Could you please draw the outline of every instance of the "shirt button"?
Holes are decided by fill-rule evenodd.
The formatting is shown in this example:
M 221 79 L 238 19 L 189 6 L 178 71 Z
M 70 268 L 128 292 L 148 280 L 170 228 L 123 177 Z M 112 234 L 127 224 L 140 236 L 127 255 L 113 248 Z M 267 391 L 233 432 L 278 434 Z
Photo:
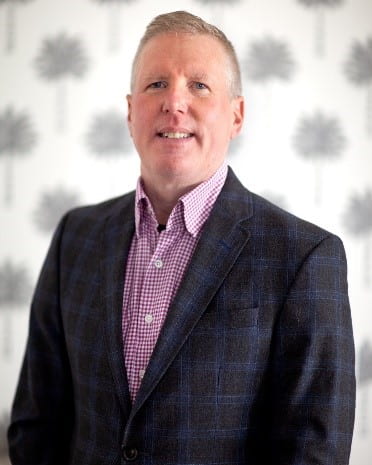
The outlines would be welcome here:
M 156 259 L 154 263 L 155 267 L 159 269 L 162 268 L 163 264 L 163 261 L 160 259 Z
M 143 379 L 145 372 L 145 371 L 146 370 L 143 369 L 139 370 L 139 376 L 141 380 Z
M 145 322 L 148 324 L 151 324 L 153 320 L 153 315 L 149 314 L 146 314 L 145 318 Z

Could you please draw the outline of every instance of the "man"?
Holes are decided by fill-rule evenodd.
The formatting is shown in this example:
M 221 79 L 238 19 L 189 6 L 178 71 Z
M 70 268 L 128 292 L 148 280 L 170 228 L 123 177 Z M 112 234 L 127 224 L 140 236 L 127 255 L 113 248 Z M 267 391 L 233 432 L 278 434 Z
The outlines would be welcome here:
M 354 416 L 354 353 L 343 244 L 337 237 L 287 213 L 243 188 L 225 161 L 229 141 L 239 133 L 243 120 L 244 106 L 241 91 L 239 68 L 234 50 L 222 32 L 187 12 L 178 12 L 157 16 L 148 27 L 133 63 L 131 94 L 128 98 L 128 124 L 141 161 L 141 175 L 136 192 L 95 206 L 77 209 L 65 215 L 57 229 L 39 280 L 32 305 L 28 344 L 13 409 L 9 434 L 10 454 L 13 464 L 70 464 L 99 465 L 131 462 L 146 465 L 236 464 L 291 465 L 348 463 Z

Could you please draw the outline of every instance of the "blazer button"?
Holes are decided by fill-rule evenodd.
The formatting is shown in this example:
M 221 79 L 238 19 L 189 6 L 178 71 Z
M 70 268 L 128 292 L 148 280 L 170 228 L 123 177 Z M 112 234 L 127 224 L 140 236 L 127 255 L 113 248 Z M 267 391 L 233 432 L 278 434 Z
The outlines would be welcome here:
M 125 447 L 122 447 L 122 452 L 124 460 L 129 461 L 133 461 L 137 459 L 138 455 L 138 451 L 136 448 L 127 446 L 123 446 Z

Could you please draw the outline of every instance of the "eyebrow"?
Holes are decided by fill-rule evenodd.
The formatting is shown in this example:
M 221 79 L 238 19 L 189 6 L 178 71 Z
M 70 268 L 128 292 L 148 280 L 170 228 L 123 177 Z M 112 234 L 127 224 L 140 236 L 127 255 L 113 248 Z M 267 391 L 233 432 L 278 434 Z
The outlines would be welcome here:
M 193 73 L 190 78 L 196 81 L 207 81 L 208 79 L 208 75 L 204 73 Z
M 160 81 L 165 80 L 166 82 L 169 78 L 169 75 L 161 74 L 162 73 L 157 74 L 153 73 L 152 74 L 148 74 L 144 76 L 143 80 L 147 82 L 150 81 Z M 189 79 L 190 79 L 194 81 L 204 81 L 208 80 L 208 76 L 206 73 L 192 72 L 190 75 Z
M 160 74 L 148 74 L 150 75 L 145 75 L 144 78 L 145 81 L 152 81 L 167 80 L 168 78 L 168 76 Z

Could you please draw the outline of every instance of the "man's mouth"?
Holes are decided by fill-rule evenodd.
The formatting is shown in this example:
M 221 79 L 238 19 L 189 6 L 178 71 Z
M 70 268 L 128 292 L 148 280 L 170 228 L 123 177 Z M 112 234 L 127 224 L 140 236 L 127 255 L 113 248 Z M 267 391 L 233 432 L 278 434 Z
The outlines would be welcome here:
M 184 139 L 188 138 L 193 137 L 193 134 L 191 133 L 179 132 L 159 132 L 158 135 L 159 136 L 163 138 L 172 139 Z

